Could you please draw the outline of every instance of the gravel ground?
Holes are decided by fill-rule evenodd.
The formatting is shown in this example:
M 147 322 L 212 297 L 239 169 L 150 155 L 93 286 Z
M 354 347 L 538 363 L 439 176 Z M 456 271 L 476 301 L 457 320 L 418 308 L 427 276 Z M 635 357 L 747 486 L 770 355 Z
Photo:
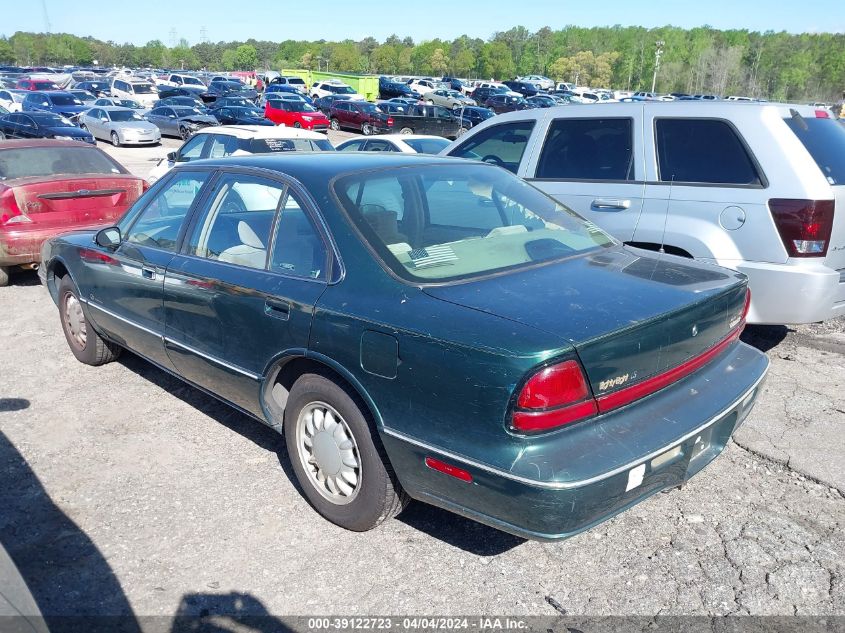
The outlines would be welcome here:
M 97 369 L 79 364 L 66 347 L 54 305 L 33 274 L 24 273 L 0 293 L 5 326 L 0 332 L 0 363 L 5 376 L 0 415 L 0 542 L 9 552 L 45 614 L 113 614 L 160 615 L 212 613 L 285 614 L 517 614 L 640 615 L 667 614 L 845 615 L 845 499 L 838 471 L 818 465 L 843 463 L 841 378 L 845 367 L 845 321 L 793 329 L 751 328 L 744 337 L 766 351 L 773 361 L 769 381 L 744 429 L 749 433 L 682 489 L 657 495 L 610 521 L 565 542 L 549 544 L 524 541 L 416 502 L 397 518 L 366 534 L 349 533 L 322 520 L 298 494 L 280 436 L 128 353 L 112 364 Z M 136 165 L 152 164 L 141 153 L 170 151 L 156 148 L 137 150 Z M 810 394 L 800 391 L 804 380 L 818 381 Z

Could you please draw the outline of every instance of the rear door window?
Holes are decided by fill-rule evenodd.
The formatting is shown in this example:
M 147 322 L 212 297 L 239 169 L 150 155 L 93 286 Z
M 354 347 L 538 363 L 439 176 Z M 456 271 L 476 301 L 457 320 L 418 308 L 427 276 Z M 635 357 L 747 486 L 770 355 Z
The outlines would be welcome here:
M 655 138 L 660 182 L 673 182 L 755 186 L 762 186 L 762 180 L 748 151 L 735 130 L 728 122 L 714 119 L 673 119 L 655 119 Z
M 585 119 L 561 118 L 551 123 L 536 170 L 536 179 L 567 179 L 625 181 L 634 179 L 633 122 L 630 118 L 609 119 Z
M 492 126 L 474 135 L 451 152 L 451 156 L 475 159 L 501 166 L 514 173 L 518 171 L 519 165 L 526 148 L 535 124 L 534 120 L 516 122 Z
M 845 127 L 836 120 L 824 118 L 804 118 L 799 115 L 784 119 L 786 123 L 799 139 L 810 154 L 831 185 L 845 185 Z

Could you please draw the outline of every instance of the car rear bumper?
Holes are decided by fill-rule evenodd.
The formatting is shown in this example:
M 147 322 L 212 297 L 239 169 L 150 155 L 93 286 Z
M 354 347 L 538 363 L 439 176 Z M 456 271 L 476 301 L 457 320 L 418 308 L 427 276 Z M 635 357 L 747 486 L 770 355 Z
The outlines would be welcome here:
M 39 227 L 0 232 L 0 266 L 10 266 L 32 264 L 41 262 L 41 250 L 45 240 L 70 231 L 94 229 L 101 227 L 102 223 L 98 224 L 57 226 L 43 228 Z
M 747 275 L 752 295 L 752 301 L 747 321 L 754 324 L 794 324 L 820 322 L 845 314 L 845 270 L 837 271 L 826 266 L 821 262 L 808 259 L 795 263 L 780 264 L 749 262 L 716 262 L 721 265 L 737 270 Z
M 405 490 L 413 497 L 521 537 L 548 541 L 568 538 L 610 518 L 659 491 L 680 486 L 717 457 L 750 412 L 768 368 L 768 359 L 758 351 L 739 343 L 706 368 L 655 395 L 613 413 L 547 435 L 538 442 L 528 438 L 516 461 L 506 470 L 465 458 L 386 429 L 382 435 L 387 452 Z M 467 471 L 473 480 L 469 483 L 425 467 L 425 457 L 433 457 Z

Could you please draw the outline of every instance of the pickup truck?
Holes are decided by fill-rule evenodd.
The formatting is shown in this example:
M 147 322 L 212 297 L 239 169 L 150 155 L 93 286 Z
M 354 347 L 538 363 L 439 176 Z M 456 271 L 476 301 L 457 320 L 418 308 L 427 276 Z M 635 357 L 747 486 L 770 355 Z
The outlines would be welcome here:
M 392 113 L 393 129 L 404 134 L 424 134 L 437 135 L 452 139 L 457 138 L 460 134 L 462 125 L 458 110 L 455 114 L 447 108 L 441 106 L 425 105 L 410 105 L 404 113 Z

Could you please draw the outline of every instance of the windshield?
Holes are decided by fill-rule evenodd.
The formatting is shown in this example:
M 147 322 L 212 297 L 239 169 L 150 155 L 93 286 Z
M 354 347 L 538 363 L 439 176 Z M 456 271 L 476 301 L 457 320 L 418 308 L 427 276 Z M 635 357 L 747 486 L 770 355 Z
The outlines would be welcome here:
M 178 117 L 184 117 L 196 115 L 204 115 L 200 110 L 196 108 L 186 107 L 178 107 L 173 109 Z
M 806 118 L 798 115 L 785 119 L 786 123 L 799 139 L 810 154 L 828 181 L 832 185 L 845 185 L 845 128 L 836 121 L 828 118 Z
M 404 142 L 418 153 L 432 155 L 437 154 L 452 142 L 444 138 L 433 138 L 431 139 L 405 139 Z
M 131 111 L 123 111 L 117 110 L 115 111 L 110 111 L 109 114 L 112 121 L 117 122 L 142 121 L 144 120 L 142 116 L 135 112 Z
M 128 84 L 132 87 L 132 91 L 136 94 L 151 94 L 155 93 L 155 90 L 151 84 L 143 83 L 136 83 L 132 84 Z
M 58 115 L 46 115 L 42 114 L 33 118 L 38 125 L 46 127 L 76 127 L 70 120 Z
M 307 139 L 252 139 L 249 145 L 249 151 L 254 154 L 283 152 L 298 151 L 334 151 L 334 148 L 328 140 L 319 139 L 315 140 Z
M 100 151 L 93 148 L 65 146 L 61 147 L 40 147 L 5 149 L 0 149 L 0 181 L 37 176 L 46 176 L 56 174 L 115 174 L 124 173 Z
M 453 280 L 565 258 L 614 244 L 613 240 L 599 228 L 512 174 L 490 166 L 471 164 L 450 164 L 413 168 L 394 168 L 342 177 L 333 186 L 335 194 L 365 239 L 384 263 L 398 275 L 412 282 Z
M 81 100 L 72 95 L 52 95 L 51 99 L 54 105 L 59 106 L 74 106 L 83 105 Z

